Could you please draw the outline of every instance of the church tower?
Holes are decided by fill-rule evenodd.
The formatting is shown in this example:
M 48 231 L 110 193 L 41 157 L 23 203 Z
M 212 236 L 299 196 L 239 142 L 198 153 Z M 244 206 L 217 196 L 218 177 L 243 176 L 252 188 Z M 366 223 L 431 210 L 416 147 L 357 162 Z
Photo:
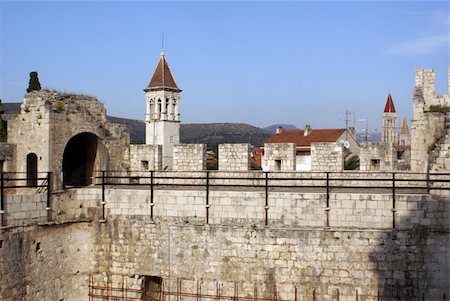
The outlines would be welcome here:
M 407 123 L 406 117 L 404 117 L 402 122 L 402 126 L 400 131 L 399 140 L 399 145 L 403 146 L 407 146 L 411 145 L 411 137 L 409 129 Z
M 384 110 L 382 120 L 382 142 L 388 142 L 386 143 L 396 144 L 398 143 L 397 120 L 397 115 L 394 104 L 392 98 L 391 93 L 389 93 Z
M 162 145 L 163 157 L 163 169 L 172 169 L 173 146 L 180 143 L 180 118 L 179 114 L 180 94 L 182 90 L 179 89 L 173 77 L 165 57 L 164 50 L 162 50 L 160 56 L 157 66 L 145 91 L 146 99 L 146 114 L 145 118 L 146 128 L 146 144 L 151 145 Z

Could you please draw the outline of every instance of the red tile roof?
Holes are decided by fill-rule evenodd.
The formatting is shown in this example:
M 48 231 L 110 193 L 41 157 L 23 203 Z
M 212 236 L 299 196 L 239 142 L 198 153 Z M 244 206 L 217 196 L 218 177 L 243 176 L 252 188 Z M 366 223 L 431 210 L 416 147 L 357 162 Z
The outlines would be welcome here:
M 385 107 L 384 112 L 387 113 L 394 113 L 396 112 L 394 104 L 392 98 L 391 94 L 389 92 Z
M 274 134 L 265 141 L 265 143 L 295 143 L 297 147 L 305 148 L 309 148 L 311 145 L 311 143 L 320 142 L 336 142 L 339 137 L 345 132 L 345 129 L 311 129 L 309 134 L 306 136 L 304 136 L 304 130 L 285 130 L 278 134 Z
M 161 55 L 158 64 L 151 79 L 147 88 L 147 89 L 156 88 L 168 88 L 175 89 L 179 90 L 170 70 L 169 66 L 167 62 L 163 51 L 162 50 Z

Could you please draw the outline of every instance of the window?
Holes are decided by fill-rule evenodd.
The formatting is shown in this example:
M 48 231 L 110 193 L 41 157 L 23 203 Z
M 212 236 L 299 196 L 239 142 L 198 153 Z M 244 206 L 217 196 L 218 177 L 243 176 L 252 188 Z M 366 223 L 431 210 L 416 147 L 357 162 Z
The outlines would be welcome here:
M 375 171 L 380 170 L 380 159 L 371 159 L 370 162 L 370 170 L 371 170 Z
M 281 171 L 282 164 L 282 160 L 275 160 L 275 171 Z
M 148 170 L 149 168 L 149 161 L 145 160 L 143 160 L 142 159 L 141 164 L 143 170 Z

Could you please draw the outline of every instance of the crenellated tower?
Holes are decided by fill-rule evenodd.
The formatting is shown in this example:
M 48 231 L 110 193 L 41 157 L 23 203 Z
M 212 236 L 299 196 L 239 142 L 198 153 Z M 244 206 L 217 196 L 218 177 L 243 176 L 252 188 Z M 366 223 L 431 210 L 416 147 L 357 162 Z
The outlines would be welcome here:
M 162 145 L 163 157 L 163 169 L 172 169 L 173 146 L 180 143 L 180 116 L 179 112 L 180 98 L 181 91 L 178 87 L 171 72 L 163 50 L 162 49 L 157 66 L 150 81 L 148 86 L 144 89 L 146 97 L 146 114 L 145 118 L 146 128 L 146 144 L 151 145 Z
M 397 144 L 398 142 L 397 118 L 397 114 L 395 108 L 392 98 L 391 93 L 389 93 L 385 106 L 382 119 L 382 142 L 385 142 L 393 144 Z

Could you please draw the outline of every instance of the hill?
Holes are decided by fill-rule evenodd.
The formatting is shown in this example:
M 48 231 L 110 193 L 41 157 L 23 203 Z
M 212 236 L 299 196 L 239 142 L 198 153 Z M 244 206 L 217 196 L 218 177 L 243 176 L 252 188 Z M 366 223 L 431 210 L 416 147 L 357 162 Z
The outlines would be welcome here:
M 262 129 L 272 134 L 275 134 L 278 127 L 281 127 L 286 130 L 293 130 L 297 129 L 297 127 L 293 125 L 287 124 L 275 124 L 264 128 Z
M 261 145 L 270 135 L 267 131 L 247 124 L 235 123 L 210 123 L 208 124 L 181 124 L 181 142 L 186 143 L 204 143 L 208 145 L 208 149 L 214 149 L 218 144 L 225 143 L 249 143 L 255 146 Z
M 208 124 L 181 124 L 180 131 L 180 138 L 182 143 L 204 143 L 208 145 L 208 149 L 213 149 L 217 147 L 217 144 L 224 143 L 249 143 L 255 146 L 261 145 L 271 134 L 264 130 L 247 124 L 233 123 L 210 123 Z M 124 124 L 130 133 L 130 139 L 132 143 L 136 143 L 138 144 L 145 143 L 145 124 L 143 121 L 123 118 L 113 117 L 108 116 L 108 120 L 115 123 Z

